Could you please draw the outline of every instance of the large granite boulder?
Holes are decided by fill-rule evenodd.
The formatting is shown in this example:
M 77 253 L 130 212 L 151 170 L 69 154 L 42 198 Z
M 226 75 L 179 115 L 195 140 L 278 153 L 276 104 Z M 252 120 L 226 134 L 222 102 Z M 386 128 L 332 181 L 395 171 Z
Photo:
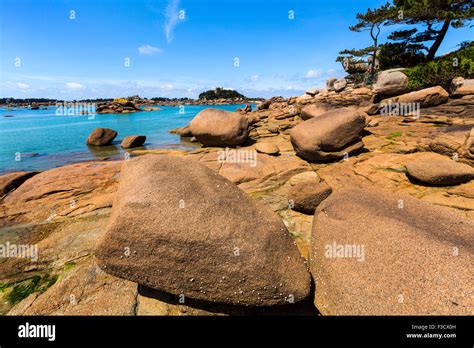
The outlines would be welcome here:
M 469 165 L 457 162 L 450 158 L 439 154 L 426 152 L 414 154 L 415 158 L 406 164 L 407 174 L 408 177 L 424 184 L 436 186 L 447 186 L 456 185 L 467 182 L 474 179 L 474 169 Z
M 403 94 L 399 96 L 385 99 L 380 102 L 381 106 L 389 104 L 389 103 L 394 104 L 409 104 L 407 103 L 417 104 L 419 103 L 421 108 L 425 108 L 437 106 L 446 103 L 448 100 L 449 96 L 448 92 L 441 87 L 440 86 L 436 86 L 409 93 Z
M 330 186 L 323 182 L 315 182 L 312 180 L 307 180 L 309 181 L 299 183 L 291 187 L 289 192 L 288 199 L 290 206 L 293 210 L 307 214 L 313 214 L 318 205 L 331 194 L 332 190 Z
M 301 119 L 306 120 L 320 116 L 327 112 L 331 110 L 331 109 L 328 105 L 320 103 L 313 103 L 315 104 L 310 104 L 306 106 L 301 109 Z
M 238 113 L 217 109 L 208 108 L 198 113 L 193 119 L 190 124 L 190 130 L 193 136 L 196 137 L 199 142 L 206 146 L 224 147 L 229 146 L 236 146 L 241 144 L 248 138 L 248 122 L 246 116 Z
M 192 137 L 192 132 L 191 134 L 189 123 L 188 125 L 178 128 L 168 131 L 173 134 L 177 134 L 181 137 Z
M 358 62 L 350 61 L 346 64 L 342 64 L 345 71 L 350 74 L 364 73 L 367 72 L 367 71 L 369 67 L 366 63 L 362 62 Z
M 354 152 L 363 148 L 363 144 L 361 141 L 362 135 L 365 125 L 365 114 L 356 109 L 348 108 L 343 108 L 330 111 L 318 117 L 303 122 L 294 127 L 290 133 L 291 142 L 297 155 L 309 161 L 324 161 L 342 158 L 345 154 Z
M 130 148 L 138 147 L 143 146 L 146 140 L 146 136 L 142 136 L 132 135 L 133 136 L 128 136 L 123 139 L 121 143 L 121 147 L 125 149 Z
M 333 77 L 326 79 L 326 87 L 328 91 L 334 91 L 334 86 L 335 82 L 339 79 Z
M 0 197 L 17 188 L 27 180 L 37 174 L 39 173 L 37 172 L 19 171 L 21 172 L 14 172 L 5 174 L 0 176 Z
M 278 215 L 259 202 L 251 199 L 233 183 L 201 164 L 173 156 L 147 155 L 125 162 L 122 168 L 120 183 L 113 207 L 109 225 L 98 246 L 97 253 L 101 268 L 110 274 L 160 290 L 190 298 L 235 305 L 266 306 L 296 302 L 308 297 L 310 289 L 310 277 L 306 266 L 285 226 Z
M 333 86 L 335 91 L 338 92 L 340 92 L 346 88 L 347 84 L 347 80 L 345 78 L 341 78 L 334 82 Z
M 457 77 L 452 80 L 450 90 L 451 88 L 451 97 L 456 98 L 462 97 L 468 95 L 474 95 L 474 79 L 465 79 L 461 77 Z
M 390 70 L 386 70 L 379 73 L 376 84 L 374 86 L 373 90 L 374 94 L 380 97 L 387 97 L 396 96 L 407 92 L 408 88 L 408 78 L 403 72 L 398 69 L 392 69 Z
M 311 272 L 315 281 L 315 305 L 323 315 L 473 315 L 472 298 L 472 260 L 474 221 L 451 209 L 430 204 L 408 196 L 381 191 L 356 189 L 346 189 L 335 192 L 318 207 L 314 217 L 311 241 Z
M 87 145 L 102 146 L 109 145 L 114 140 L 117 135 L 117 131 L 107 128 L 95 128 L 91 133 L 88 138 L 86 142 Z

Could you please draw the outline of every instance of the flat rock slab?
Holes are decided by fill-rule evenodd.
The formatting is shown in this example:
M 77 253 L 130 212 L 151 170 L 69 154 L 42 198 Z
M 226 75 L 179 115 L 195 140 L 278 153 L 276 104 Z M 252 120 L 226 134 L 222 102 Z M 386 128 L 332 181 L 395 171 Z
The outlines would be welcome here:
M 447 186 L 456 185 L 467 182 L 474 179 L 474 169 L 469 165 L 457 162 L 445 156 L 434 153 L 417 153 L 411 161 L 406 164 L 407 176 L 420 182 L 425 184 L 437 186 Z
M 40 173 L 26 181 L 18 188 L 6 196 L 0 203 L 0 227 L 14 223 L 35 222 L 53 222 L 61 218 L 82 215 L 102 208 L 111 206 L 113 195 L 117 187 L 117 182 L 122 162 L 118 161 L 102 162 L 93 161 L 73 164 L 48 170 Z
M 380 102 L 380 105 L 395 104 L 411 104 L 409 103 L 418 104 L 422 108 L 426 108 L 440 105 L 447 102 L 449 96 L 448 92 L 441 87 L 440 86 L 436 86 L 400 95 L 400 96 L 385 99 Z
M 474 241 L 474 222 L 460 214 L 449 209 L 426 203 L 406 195 L 390 193 L 378 190 L 347 189 L 335 192 L 318 207 L 314 217 L 311 244 L 311 272 L 315 281 L 315 305 L 323 315 L 474 315 L 472 296 L 472 265 Z
M 310 278 L 306 265 L 285 226 L 278 216 L 263 204 L 250 198 L 234 184 L 201 164 L 171 156 L 148 155 L 125 162 L 122 168 L 120 184 L 113 206 L 109 227 L 98 244 L 97 255 L 102 269 L 112 275 L 176 295 L 213 302 L 251 306 L 265 306 L 286 304 L 306 299 L 310 290 Z
M 135 283 L 111 276 L 100 270 L 93 257 L 88 257 L 69 270 L 63 273 L 57 282 L 45 292 L 35 292 L 20 302 L 8 312 L 8 315 L 130 315 L 135 315 L 137 292 L 137 287 Z
M 0 197 L 17 188 L 27 180 L 37 174 L 39 172 L 33 172 L 22 171 L 18 172 L 14 172 L 6 174 L 0 176 Z

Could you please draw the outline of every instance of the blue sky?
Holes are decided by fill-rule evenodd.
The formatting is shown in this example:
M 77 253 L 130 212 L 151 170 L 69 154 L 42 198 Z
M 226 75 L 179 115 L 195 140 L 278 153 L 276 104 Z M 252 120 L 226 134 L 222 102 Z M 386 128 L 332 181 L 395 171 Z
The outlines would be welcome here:
M 341 65 L 334 61 L 339 51 L 345 48 L 361 48 L 371 43 L 367 33 L 355 33 L 348 30 L 348 26 L 354 24 L 356 13 L 384 4 L 385 0 L 336 0 L 326 1 L 304 0 L 54 0 L 0 0 L 0 97 L 41 97 L 67 99 L 128 96 L 138 94 L 144 97 L 196 97 L 201 91 L 219 86 L 236 89 L 248 96 L 299 95 L 305 88 L 322 86 L 327 77 L 344 75 Z M 459 42 L 473 38 L 471 28 L 455 30 L 451 28 L 438 53 L 454 50 Z M 381 36 L 385 36 L 394 28 L 385 28 Z M 294 19 L 289 19 L 289 11 L 294 11 Z

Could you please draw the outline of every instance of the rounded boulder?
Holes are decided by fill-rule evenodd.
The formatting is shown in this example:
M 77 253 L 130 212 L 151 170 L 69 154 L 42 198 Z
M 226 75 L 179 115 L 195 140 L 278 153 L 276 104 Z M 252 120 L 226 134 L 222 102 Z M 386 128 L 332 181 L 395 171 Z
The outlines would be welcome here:
M 208 108 L 198 113 L 193 119 L 190 124 L 190 130 L 193 136 L 205 146 L 217 147 L 236 146 L 241 144 L 248 138 L 248 123 L 247 119 L 244 115 L 234 112 L 217 109 Z

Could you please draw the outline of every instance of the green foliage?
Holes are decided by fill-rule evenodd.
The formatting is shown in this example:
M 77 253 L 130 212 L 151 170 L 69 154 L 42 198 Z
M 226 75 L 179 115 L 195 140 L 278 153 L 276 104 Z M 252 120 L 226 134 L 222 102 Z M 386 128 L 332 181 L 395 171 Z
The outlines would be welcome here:
M 65 263 L 64 267 L 64 271 L 68 271 L 72 269 L 76 266 L 76 263 L 73 261 L 69 261 Z
M 420 50 L 426 50 L 428 62 L 433 60 L 447 32 L 450 27 L 459 28 L 466 26 L 471 21 L 474 16 L 473 1 L 459 0 L 394 0 L 394 4 L 398 9 L 399 15 L 393 19 L 392 24 L 422 25 L 424 30 L 420 32 L 417 30 L 403 30 L 404 37 L 398 38 L 409 45 L 417 45 Z M 427 42 L 431 42 L 429 48 L 423 44 Z M 395 32 L 391 35 L 399 36 L 400 32 Z
M 356 14 L 357 23 L 348 29 L 358 32 L 365 31 L 370 31 L 370 35 L 373 41 L 371 47 L 341 51 L 337 61 L 345 64 L 357 62 L 378 52 L 380 68 L 384 70 L 395 67 L 413 67 L 424 61 L 433 61 L 440 46 L 450 28 L 459 28 L 469 25 L 474 17 L 474 2 L 465 0 L 394 0 L 374 9 L 369 9 L 364 13 Z M 386 38 L 390 41 L 382 45 L 377 42 L 381 26 L 390 26 L 392 25 L 401 25 L 405 28 L 393 32 Z M 374 73 L 376 68 L 375 59 L 368 73 Z M 444 74 L 444 69 L 438 69 Z
M 347 49 L 339 52 L 340 56 L 337 57 L 336 61 L 343 63 L 344 68 L 347 72 L 351 65 L 355 63 L 364 62 L 370 58 L 371 62 L 368 69 L 370 74 L 375 74 L 375 58 L 378 48 L 378 38 L 381 31 L 380 27 L 385 24 L 388 20 L 394 16 L 393 8 L 388 1 L 387 3 L 378 8 L 373 9 L 369 9 L 364 13 L 358 13 L 356 17 L 358 21 L 355 25 L 349 27 L 350 30 L 357 32 L 368 31 L 372 40 L 372 45 L 358 50 L 356 49 L 349 50 Z
M 386 137 L 386 139 L 391 140 L 395 140 L 397 138 L 402 136 L 402 132 L 394 132 L 392 133 Z
M 409 49 L 407 43 L 386 43 L 381 45 L 380 52 L 378 57 L 380 66 L 380 69 L 385 70 L 393 68 L 404 67 L 411 67 L 421 63 L 425 60 L 425 55 L 416 51 Z
M 409 77 L 409 87 L 412 89 L 420 89 L 439 85 L 448 90 L 452 79 L 459 76 L 466 78 L 474 78 L 474 46 L 471 46 L 437 59 L 433 61 L 421 64 L 411 68 L 405 69 L 404 73 Z
M 30 294 L 34 293 L 36 288 L 41 280 L 41 276 L 34 276 L 28 280 L 20 283 L 20 284 L 14 286 L 10 293 L 7 294 L 6 299 L 9 303 L 13 305 L 19 302 L 30 295 Z
M 224 98 L 225 99 L 233 99 L 240 98 L 245 99 L 247 98 L 243 95 L 234 90 L 226 89 L 218 87 L 214 90 L 210 90 L 203 92 L 199 94 L 199 99 L 204 99 L 211 100 Z
M 56 283 L 58 276 L 56 275 L 50 276 L 49 274 L 43 275 L 45 276 L 36 275 L 30 278 L 20 282 L 13 286 L 11 290 L 5 297 L 8 303 L 12 305 L 16 304 L 27 297 L 33 293 L 38 291 L 43 292 Z M 14 284 L 1 283 L 3 291 Z

